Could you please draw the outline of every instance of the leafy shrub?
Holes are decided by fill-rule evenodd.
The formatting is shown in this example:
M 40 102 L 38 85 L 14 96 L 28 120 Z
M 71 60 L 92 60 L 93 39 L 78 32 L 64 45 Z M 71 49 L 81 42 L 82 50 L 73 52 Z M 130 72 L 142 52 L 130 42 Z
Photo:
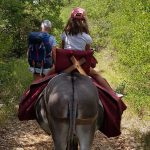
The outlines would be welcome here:
M 1 31 L 0 39 L 2 39 L 2 41 L 0 41 L 0 46 L 3 51 L 0 52 L 0 56 L 3 57 L 17 57 L 17 58 L 22 56 L 26 53 L 27 47 L 27 36 L 30 31 L 38 31 L 40 28 L 40 24 L 42 20 L 47 19 L 51 20 L 53 24 L 53 28 L 52 33 L 53 34 L 58 37 L 59 31 L 60 30 L 62 26 L 62 22 L 59 16 L 60 13 L 61 3 L 58 3 L 58 1 L 53 1 L 45 0 L 35 4 L 33 1 L 27 0 L 23 1 L 17 0 L 4 0 L 0 1 L 0 18 L 1 22 L 0 23 L 0 33 Z
M 24 60 L 18 59 L 20 60 L 12 60 L 8 62 L 7 62 L 0 63 L 0 68 L 1 72 L 0 73 L 0 77 L 1 91 L 1 95 L 2 99 L 5 104 L 14 103 L 18 102 L 19 100 L 19 98 L 24 90 L 30 85 L 32 79 L 31 74 L 32 73 L 29 73 L 27 64 L 25 60 Z

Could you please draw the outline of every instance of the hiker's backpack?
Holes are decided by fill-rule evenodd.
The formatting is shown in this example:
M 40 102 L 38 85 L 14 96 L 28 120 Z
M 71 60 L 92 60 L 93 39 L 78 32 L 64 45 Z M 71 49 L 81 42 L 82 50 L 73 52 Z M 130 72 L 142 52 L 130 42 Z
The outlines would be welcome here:
M 28 50 L 28 60 L 30 67 L 37 68 L 41 69 L 41 73 L 43 73 L 43 69 L 47 69 L 52 67 L 52 63 L 53 63 L 51 52 L 52 48 L 50 41 L 50 35 L 48 33 L 42 32 L 31 32 L 28 37 L 28 45 L 29 43 Z

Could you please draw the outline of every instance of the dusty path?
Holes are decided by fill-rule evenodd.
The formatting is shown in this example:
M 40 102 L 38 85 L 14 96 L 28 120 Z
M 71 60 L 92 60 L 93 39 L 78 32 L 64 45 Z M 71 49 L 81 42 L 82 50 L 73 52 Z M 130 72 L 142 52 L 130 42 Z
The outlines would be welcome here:
M 16 118 L 15 118 L 6 123 L 8 124 L 0 128 L 0 150 L 48 150 L 53 150 L 53 145 L 52 138 L 46 135 L 40 128 L 38 124 L 34 121 L 27 121 L 21 122 Z M 123 116 L 122 123 L 122 135 L 116 138 L 107 138 L 99 132 L 96 132 L 94 142 L 92 148 L 92 150 L 150 150 L 150 145 L 148 145 L 150 138 L 149 139 L 150 132 L 149 128 L 150 122 L 141 122 L 138 118 L 130 119 L 130 121 L 127 121 L 127 118 L 131 116 L 126 117 L 126 111 Z M 146 146 L 144 140 L 148 140 Z

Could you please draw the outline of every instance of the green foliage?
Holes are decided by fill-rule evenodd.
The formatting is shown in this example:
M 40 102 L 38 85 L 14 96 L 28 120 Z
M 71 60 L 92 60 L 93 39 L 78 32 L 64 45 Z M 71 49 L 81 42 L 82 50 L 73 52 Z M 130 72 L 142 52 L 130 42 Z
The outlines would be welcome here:
M 1 69 L 0 76 L 1 93 L 1 97 L 3 97 L 4 103 L 7 104 L 18 101 L 18 99 L 21 94 L 25 88 L 27 88 L 31 82 L 31 75 L 28 70 L 27 62 L 28 61 L 19 59 L 20 60 L 13 60 L 6 62 L 1 62 L 0 65 L 0 71 Z
M 0 21 L 1 19 L 0 26 L 0 33 L 1 31 L 0 39 L 0 47 L 2 50 L 0 53 L 1 57 L 5 56 L 10 57 L 19 57 L 25 54 L 27 49 L 27 36 L 30 31 L 35 31 L 39 30 L 41 21 L 45 19 L 48 19 L 52 21 L 53 27 L 52 34 L 53 34 L 58 37 L 59 31 L 61 29 L 62 23 L 61 19 L 59 17 L 60 12 L 61 4 L 56 1 L 52 1 L 46 0 L 38 2 L 40 3 L 35 3 L 34 4 L 32 0 L 26 0 L 22 1 L 18 0 L 2 0 L 0 3 Z
M 9 117 L 15 114 L 16 112 L 15 105 L 19 104 L 21 96 L 26 89 L 28 88 L 32 81 L 32 74 L 28 71 L 27 60 L 22 59 L 18 59 L 16 60 L 10 60 L 7 62 L 0 62 L 0 97 L 1 95 L 0 103 L 4 104 L 2 108 L 0 110 L 0 123 L 5 121 Z
M 129 79 L 128 89 L 130 94 L 133 95 L 134 92 L 134 98 L 132 98 L 134 101 L 134 107 L 138 110 L 144 106 L 144 104 L 148 103 L 147 107 L 149 104 L 148 100 L 150 95 L 149 94 L 150 80 L 149 82 L 150 58 L 150 31 L 149 33 L 150 26 L 149 22 L 150 20 L 148 8 L 150 8 L 150 3 L 148 3 L 148 1 L 144 3 L 140 0 L 124 1 L 120 1 L 118 0 L 117 3 L 112 3 L 113 9 L 114 11 L 109 13 L 108 17 L 106 18 L 110 21 L 111 25 L 111 28 L 109 32 L 109 38 L 114 48 L 117 52 L 118 60 L 121 64 L 122 71 L 124 71 L 125 75 L 127 74 L 129 75 Z

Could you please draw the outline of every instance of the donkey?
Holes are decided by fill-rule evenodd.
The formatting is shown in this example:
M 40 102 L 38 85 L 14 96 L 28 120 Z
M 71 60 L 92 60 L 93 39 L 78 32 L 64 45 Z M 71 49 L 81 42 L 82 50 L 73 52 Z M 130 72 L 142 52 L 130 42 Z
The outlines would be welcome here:
M 93 84 L 91 79 L 87 76 L 82 75 L 78 73 L 66 74 L 68 73 L 63 73 L 58 75 L 49 81 L 48 85 L 40 95 L 35 105 L 36 119 L 39 124 L 44 131 L 48 134 L 52 136 L 54 143 L 55 150 L 78 150 L 78 142 L 81 150 L 90 150 L 93 140 L 97 125 L 97 118 L 99 118 L 99 122 L 102 122 L 103 116 L 103 108 L 102 104 L 99 104 L 99 100 L 97 88 Z

